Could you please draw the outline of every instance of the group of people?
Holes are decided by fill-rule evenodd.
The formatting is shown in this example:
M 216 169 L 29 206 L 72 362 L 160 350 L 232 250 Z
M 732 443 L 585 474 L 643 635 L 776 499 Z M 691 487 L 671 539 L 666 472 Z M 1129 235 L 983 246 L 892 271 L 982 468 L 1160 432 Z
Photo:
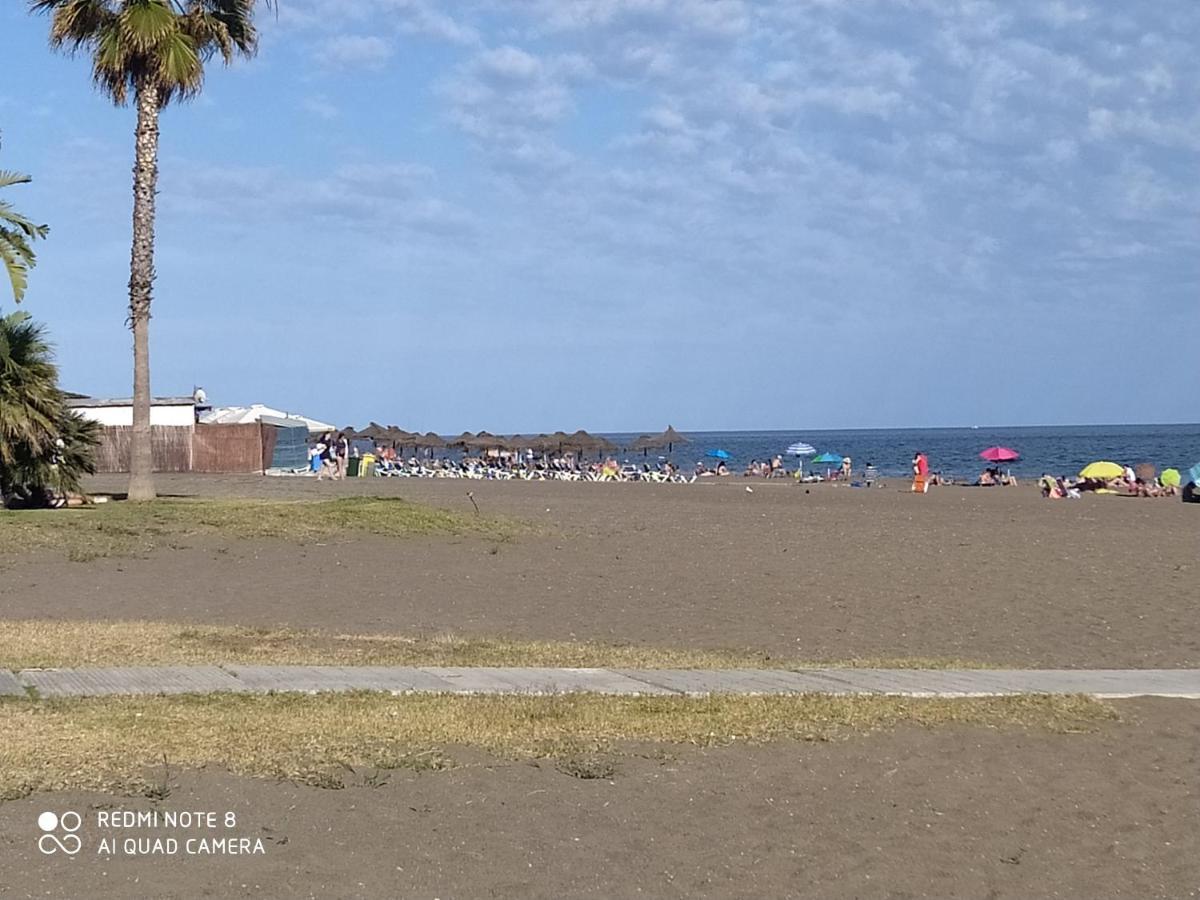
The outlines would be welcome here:
M 770 459 L 761 461 L 756 459 L 751 460 L 742 474 L 747 477 L 781 477 L 786 475 L 785 466 L 781 455 L 777 455 Z
M 726 477 L 732 473 L 726 459 L 718 459 L 711 470 L 700 460 L 689 475 L 682 475 L 670 460 L 660 460 L 657 465 L 620 465 L 614 457 L 589 463 L 571 454 L 537 457 L 532 453 L 437 459 L 430 452 L 425 459 L 403 459 L 393 447 L 369 447 L 365 452 L 343 432 L 325 432 L 309 450 L 309 467 L 318 480 L 340 480 L 348 477 L 351 459 L 356 459 L 360 474 L 399 475 L 411 477 L 436 477 L 541 480 L 692 482 L 699 478 Z M 1112 479 L 1075 479 L 1043 473 L 1038 482 L 1043 497 L 1053 499 L 1074 499 L 1091 490 L 1140 497 L 1170 497 L 1182 494 L 1185 501 L 1200 502 L 1194 481 L 1182 486 L 1164 483 L 1160 477 L 1146 477 L 1127 465 L 1120 476 Z M 781 455 L 766 460 L 752 459 L 742 474 L 746 477 L 772 478 L 792 474 L 800 482 L 831 480 L 869 487 L 879 482 L 876 467 L 869 462 L 856 481 L 851 458 L 844 457 L 839 468 L 828 471 L 825 477 L 815 474 L 805 475 L 802 467 L 789 474 Z M 931 485 L 950 483 L 931 470 L 927 454 L 918 450 L 912 458 L 912 493 L 926 493 Z M 1006 486 L 1018 484 L 1016 477 L 994 465 L 982 470 L 975 484 L 982 486 Z
M 1002 471 L 998 466 L 992 466 L 984 469 L 978 477 L 975 483 L 978 486 L 1016 486 L 1018 483 L 1018 479 L 1009 472 Z
M 681 476 L 677 467 L 666 459 L 653 466 L 648 463 L 638 466 L 628 464 L 622 465 L 613 457 L 588 462 L 570 454 L 537 456 L 532 453 L 524 456 L 517 453 L 469 455 L 457 459 L 428 457 L 404 459 L 391 448 L 378 447 L 360 459 L 359 468 L 365 474 L 402 477 L 506 480 L 623 481 L 672 482 L 691 481 L 695 478 Z
M 346 477 L 351 452 L 351 444 L 345 432 L 339 432 L 336 436 L 331 432 L 325 432 L 308 451 L 310 468 L 317 473 L 317 480 L 327 479 L 340 480 Z
M 1171 497 L 1179 495 L 1181 488 L 1174 484 L 1166 484 L 1157 476 L 1152 478 L 1139 476 L 1131 466 L 1125 466 L 1121 475 L 1112 479 L 1084 478 L 1073 479 L 1044 473 L 1038 481 L 1044 499 L 1077 499 L 1085 492 L 1104 492 L 1137 497 Z M 1189 490 L 1194 491 L 1194 484 L 1190 483 L 1182 488 L 1185 501 Z

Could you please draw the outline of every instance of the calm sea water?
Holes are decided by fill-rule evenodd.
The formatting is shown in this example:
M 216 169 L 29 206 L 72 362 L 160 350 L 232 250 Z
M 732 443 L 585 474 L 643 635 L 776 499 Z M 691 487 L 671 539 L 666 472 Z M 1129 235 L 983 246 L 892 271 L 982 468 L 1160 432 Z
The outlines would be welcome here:
M 1035 478 L 1043 473 L 1071 475 L 1094 460 L 1109 460 L 1123 464 L 1153 463 L 1159 468 L 1175 467 L 1183 471 L 1200 461 L 1200 424 L 1181 425 L 1046 426 L 997 428 L 881 429 L 833 431 L 689 432 L 690 443 L 676 446 L 672 453 L 650 451 L 648 460 L 665 455 L 682 466 L 691 467 L 699 459 L 711 464 L 708 451 L 720 449 L 731 454 L 730 467 L 738 471 L 751 461 L 783 453 L 790 444 L 801 440 L 821 451 L 853 458 L 855 471 L 872 462 L 883 475 L 907 475 L 914 452 L 920 450 L 928 455 L 932 470 L 959 478 L 975 477 L 986 464 L 977 455 L 989 446 L 1005 446 L 1021 452 L 1021 460 L 1003 467 L 1018 475 Z M 629 443 L 637 435 L 607 434 L 616 444 Z M 632 462 L 642 462 L 642 453 L 620 455 Z M 795 467 L 795 458 L 784 456 L 790 470 Z

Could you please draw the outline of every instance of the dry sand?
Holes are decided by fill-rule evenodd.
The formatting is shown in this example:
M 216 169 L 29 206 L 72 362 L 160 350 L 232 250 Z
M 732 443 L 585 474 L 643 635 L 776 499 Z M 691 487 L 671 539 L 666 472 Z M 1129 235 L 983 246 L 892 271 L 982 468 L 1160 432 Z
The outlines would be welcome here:
M 1120 703 L 1123 722 L 1086 735 L 911 728 L 838 742 L 641 751 L 615 756 L 616 775 L 609 780 L 578 781 L 549 764 L 511 763 L 456 751 L 463 767 L 443 773 L 391 773 L 389 784 L 333 791 L 233 777 L 213 771 L 179 775 L 161 809 L 236 812 L 240 835 L 264 838 L 265 857 L 108 858 L 96 854 L 95 808 L 153 810 L 151 801 L 76 794 L 42 795 L 0 805 L 0 895 L 5 897 L 172 898 L 218 897 L 337 898 L 804 897 L 816 900 L 906 898 L 1132 898 L 1194 898 L 1200 885 L 1200 764 L 1200 706 L 1175 700 Z M 85 850 L 75 859 L 42 856 L 36 848 L 36 818 L 44 810 L 78 810 L 87 817 Z M 143 837 L 164 832 L 131 831 L 107 836 Z
M 469 490 L 484 512 L 533 522 L 541 531 L 501 545 L 473 538 L 366 539 L 357 536 L 320 545 L 196 541 L 187 549 L 158 552 L 148 559 L 114 558 L 81 563 L 29 558 L 6 566 L 0 614 L 7 618 L 153 619 L 175 622 L 298 626 L 357 632 L 456 633 L 554 639 L 589 639 L 701 647 L 750 647 L 783 656 L 830 660 L 854 657 L 951 657 L 995 664 L 1086 667 L 1167 667 L 1200 665 L 1200 628 L 1196 627 L 1200 579 L 1200 508 L 1172 501 L 1090 496 L 1078 501 L 1046 501 L 1035 490 L 944 487 L 916 497 L 895 485 L 869 490 L 731 479 L 728 483 L 669 486 L 394 479 L 317 483 L 310 479 L 161 476 L 163 492 L 204 496 L 329 497 L 356 494 L 391 495 L 470 512 Z M 119 488 L 120 479 L 97 480 L 96 488 Z
M 209 541 L 139 559 L 18 559 L 3 570 L 0 615 L 11 618 L 131 619 L 321 627 L 343 632 L 454 632 L 541 638 L 584 638 L 704 647 L 747 646 L 805 658 L 952 656 L 987 662 L 1060 666 L 1186 666 L 1200 664 L 1200 632 L 1196 624 L 1198 510 L 1176 502 L 1090 497 L 1078 502 L 1043 502 L 1034 490 L 942 488 L 920 498 L 896 489 L 859 490 L 751 482 L 666 486 L 375 480 L 332 485 L 300 479 L 162 477 L 166 492 L 207 496 L 324 497 L 361 493 L 394 495 L 468 512 L 470 489 L 484 512 L 529 520 L 539 531 L 499 545 L 476 539 L 350 540 L 307 546 Z M 462 767 L 439 773 L 392 772 L 387 783 L 335 791 L 235 777 L 216 771 L 174 773 L 163 808 L 237 812 L 239 834 L 264 838 L 266 857 L 108 858 L 95 854 L 95 829 L 78 859 L 42 856 L 36 846 L 38 812 L 76 809 L 93 821 L 97 808 L 154 808 L 150 800 L 75 794 L 38 795 L 0 805 L 0 897 L 524 897 L 1089 898 L 1180 898 L 1200 896 L 1200 705 L 1177 700 L 1119 703 L 1123 719 L 1092 734 L 909 728 L 830 743 L 781 742 L 764 746 L 621 748 L 613 779 L 580 781 L 547 764 L 512 763 L 449 747 Z

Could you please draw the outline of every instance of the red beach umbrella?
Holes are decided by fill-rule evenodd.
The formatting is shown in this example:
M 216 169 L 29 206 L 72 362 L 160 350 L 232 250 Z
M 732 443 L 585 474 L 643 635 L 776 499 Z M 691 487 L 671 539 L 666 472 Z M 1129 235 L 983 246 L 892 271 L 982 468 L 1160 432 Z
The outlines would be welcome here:
M 1006 462 L 1010 462 L 1019 459 L 1020 453 L 1010 448 L 1002 447 L 992 447 L 982 451 L 979 455 L 983 460 L 995 463 Z

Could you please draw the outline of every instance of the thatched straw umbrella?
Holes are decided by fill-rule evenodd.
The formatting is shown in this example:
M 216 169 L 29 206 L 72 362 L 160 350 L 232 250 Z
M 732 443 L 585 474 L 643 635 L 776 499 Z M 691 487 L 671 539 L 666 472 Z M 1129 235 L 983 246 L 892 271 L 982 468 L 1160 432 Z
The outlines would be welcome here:
M 471 440 L 470 445 L 482 450 L 499 449 L 507 449 L 507 443 L 505 439 L 486 431 L 481 431 Z
M 569 437 L 564 443 L 573 447 L 577 447 L 581 450 L 590 450 L 595 448 L 596 444 L 596 439 L 585 430 L 580 429 L 573 433 Z
M 667 448 L 668 452 L 673 452 L 673 445 L 689 443 L 689 439 L 675 430 L 671 425 L 663 432 L 654 436 L 642 436 L 636 440 L 630 449 L 641 449 L 645 454 L 646 450 Z
M 384 439 L 392 442 L 394 447 L 401 447 L 414 442 L 417 436 L 394 425 L 391 425 L 385 430 Z
M 424 448 L 435 449 L 446 448 L 447 442 L 434 432 L 428 432 L 418 439 L 418 445 Z
M 668 452 L 672 452 L 674 444 L 683 444 L 690 443 L 689 439 L 685 436 L 677 432 L 670 424 L 665 431 L 660 436 L 660 440 L 665 440 L 668 448 Z
M 649 435 L 643 434 L 633 440 L 626 449 L 633 452 L 640 450 L 644 453 L 648 450 L 653 448 L 654 439 Z

